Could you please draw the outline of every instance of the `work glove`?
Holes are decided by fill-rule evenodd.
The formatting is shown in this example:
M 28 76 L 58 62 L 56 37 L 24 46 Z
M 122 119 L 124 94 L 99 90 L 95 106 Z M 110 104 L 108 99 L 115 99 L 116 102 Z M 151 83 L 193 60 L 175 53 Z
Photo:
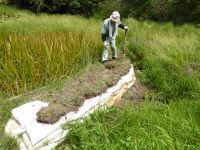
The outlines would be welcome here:
M 124 28 L 127 32 L 129 28 L 126 26 Z
M 108 42 L 106 41 L 104 41 L 103 45 L 104 43 L 104 47 L 108 47 Z

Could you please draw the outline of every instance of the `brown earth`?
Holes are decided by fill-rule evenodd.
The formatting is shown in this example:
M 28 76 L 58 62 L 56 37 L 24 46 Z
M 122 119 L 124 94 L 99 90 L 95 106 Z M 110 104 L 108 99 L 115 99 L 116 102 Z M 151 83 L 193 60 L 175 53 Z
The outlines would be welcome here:
M 123 96 L 120 102 L 116 104 L 116 105 L 120 107 L 126 105 L 124 104 L 129 104 L 135 106 L 140 104 L 144 101 L 145 97 L 145 94 L 148 90 L 148 88 L 141 84 L 137 78 L 133 86 L 128 89 L 128 90 Z
M 130 61 L 124 57 L 121 56 L 119 59 L 115 60 L 114 61 L 110 60 L 105 65 L 99 64 L 95 66 L 90 67 L 84 71 L 80 76 L 80 74 L 77 76 L 71 79 L 65 88 L 58 92 L 54 93 L 51 94 L 51 100 L 48 107 L 42 108 L 37 114 L 37 121 L 43 123 L 50 123 L 52 124 L 59 120 L 61 116 L 63 116 L 68 112 L 72 111 L 76 111 L 83 103 L 86 99 L 94 97 L 106 91 L 106 89 L 116 84 L 119 79 L 129 71 L 130 67 Z

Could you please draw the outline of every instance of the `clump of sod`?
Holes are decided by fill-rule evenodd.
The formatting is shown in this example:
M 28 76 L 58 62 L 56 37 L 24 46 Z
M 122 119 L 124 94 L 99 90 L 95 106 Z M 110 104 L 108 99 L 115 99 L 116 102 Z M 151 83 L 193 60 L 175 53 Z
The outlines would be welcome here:
M 52 101 L 50 101 L 49 107 L 43 108 L 37 113 L 37 119 L 39 122 L 46 123 L 54 123 L 59 120 L 62 116 L 71 111 L 75 111 L 82 105 L 85 100 L 96 96 L 106 91 L 106 89 L 116 84 L 119 79 L 128 72 L 130 68 L 130 64 L 129 60 L 124 57 L 120 56 L 117 60 L 113 61 L 109 60 L 107 64 L 103 65 L 99 63 L 91 66 L 84 71 L 83 73 L 76 76 L 70 80 L 67 86 L 60 92 L 53 96 Z

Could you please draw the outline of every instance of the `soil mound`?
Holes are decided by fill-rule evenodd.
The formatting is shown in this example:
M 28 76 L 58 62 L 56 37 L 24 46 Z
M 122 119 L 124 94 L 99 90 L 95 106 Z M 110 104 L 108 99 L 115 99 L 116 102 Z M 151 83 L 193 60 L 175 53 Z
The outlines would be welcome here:
M 89 69 L 85 70 L 82 74 L 71 79 L 66 87 L 59 92 L 54 95 L 52 100 L 49 104 L 48 107 L 42 108 L 37 114 L 37 121 L 43 123 L 49 123 L 53 124 L 57 121 L 68 112 L 72 111 L 76 111 L 83 103 L 85 99 L 88 99 L 96 96 L 106 91 L 106 89 L 116 84 L 119 79 L 129 71 L 130 67 L 130 61 L 124 57 L 121 56 L 121 57 L 116 60 L 109 60 L 105 65 L 99 64 L 89 68 Z

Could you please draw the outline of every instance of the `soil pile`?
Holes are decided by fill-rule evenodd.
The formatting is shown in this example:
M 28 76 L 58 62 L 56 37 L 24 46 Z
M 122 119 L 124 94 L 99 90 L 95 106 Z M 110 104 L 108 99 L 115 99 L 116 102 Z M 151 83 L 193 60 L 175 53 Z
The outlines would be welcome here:
M 75 77 L 69 81 L 68 85 L 61 91 L 56 93 L 55 95 L 52 95 L 52 101 L 50 101 L 49 106 L 41 109 L 37 114 L 37 121 L 43 123 L 49 123 L 53 124 L 57 121 L 68 112 L 72 111 L 76 111 L 83 103 L 85 100 L 96 96 L 106 91 L 106 89 L 116 84 L 119 79 L 124 75 L 127 74 L 130 68 L 130 61 L 124 57 L 120 57 L 119 59 L 112 61 L 113 60 L 108 61 L 105 65 L 99 64 L 89 68 L 80 75 Z

